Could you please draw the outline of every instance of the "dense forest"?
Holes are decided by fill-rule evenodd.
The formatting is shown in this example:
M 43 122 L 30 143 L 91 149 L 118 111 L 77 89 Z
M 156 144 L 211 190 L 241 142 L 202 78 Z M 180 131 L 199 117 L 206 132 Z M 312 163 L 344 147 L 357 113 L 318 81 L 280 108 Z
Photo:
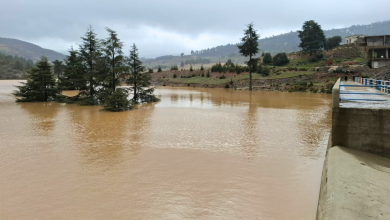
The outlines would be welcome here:
M 24 78 L 24 76 L 29 69 L 33 66 L 33 61 L 29 59 L 25 59 L 21 57 L 6 55 L 0 53 L 0 79 L 19 79 Z

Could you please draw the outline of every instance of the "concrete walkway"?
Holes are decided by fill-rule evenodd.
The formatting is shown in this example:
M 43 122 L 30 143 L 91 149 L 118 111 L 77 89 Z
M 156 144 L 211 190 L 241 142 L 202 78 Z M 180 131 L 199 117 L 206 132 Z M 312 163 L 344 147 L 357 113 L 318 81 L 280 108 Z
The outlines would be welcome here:
M 337 146 L 328 150 L 327 158 L 324 165 L 319 204 L 317 214 L 317 220 L 390 220 L 390 159 L 356 150 Z
M 375 109 L 379 109 L 390 108 L 390 95 L 375 95 L 353 94 L 341 94 L 342 93 L 369 93 L 386 94 L 383 92 L 379 91 L 374 88 L 366 87 L 346 87 L 340 86 L 340 97 L 342 99 L 365 99 L 384 100 L 388 101 L 377 101 L 357 100 L 349 101 L 344 100 L 340 101 L 340 108 L 356 108 Z M 342 85 L 362 85 L 362 84 L 351 81 L 344 82 L 344 81 L 339 84 Z

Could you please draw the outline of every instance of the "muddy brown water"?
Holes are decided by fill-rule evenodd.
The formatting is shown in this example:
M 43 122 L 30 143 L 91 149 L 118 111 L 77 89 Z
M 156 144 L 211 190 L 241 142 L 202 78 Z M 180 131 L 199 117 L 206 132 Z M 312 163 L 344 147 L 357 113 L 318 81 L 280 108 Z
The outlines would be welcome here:
M 118 113 L 102 112 L 98 106 L 93 107 L 54 103 L 15 103 L 11 93 L 18 81 L 0 81 L 0 219 L 246 219 L 315 220 L 321 173 L 330 126 L 330 114 L 331 96 L 322 94 L 235 91 L 220 89 L 182 88 L 157 88 L 156 93 L 162 102 L 141 105 L 135 110 Z

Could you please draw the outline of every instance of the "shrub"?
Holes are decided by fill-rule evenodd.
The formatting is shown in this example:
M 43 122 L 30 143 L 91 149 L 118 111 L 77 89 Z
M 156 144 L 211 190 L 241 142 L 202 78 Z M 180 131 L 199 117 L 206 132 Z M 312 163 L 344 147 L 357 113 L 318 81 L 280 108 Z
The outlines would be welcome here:
M 317 61 L 318 60 L 324 59 L 323 58 L 324 56 L 321 52 L 320 54 L 316 54 Z
M 261 74 L 264 78 L 265 77 L 269 76 L 270 72 L 270 71 L 269 67 L 266 67 L 266 66 L 262 68 L 262 70 Z
M 178 70 L 178 66 L 176 65 L 173 66 L 169 69 L 174 70 Z
M 190 71 L 193 71 L 193 68 L 191 64 L 190 69 Z
M 225 84 L 224 88 L 228 89 L 229 88 L 229 84 Z
M 218 78 L 220 79 L 225 79 L 227 78 L 223 75 Z
M 277 66 L 281 66 L 286 64 L 290 62 L 289 61 L 287 57 L 286 53 L 280 53 L 276 54 L 273 58 L 273 64 Z
M 328 66 L 333 65 L 333 60 L 331 59 L 330 58 L 327 62 L 327 64 Z
M 259 74 L 263 73 L 262 72 L 262 67 L 260 64 L 257 68 L 257 71 L 255 71 Z
M 149 68 L 148 72 L 151 73 L 153 73 L 153 69 L 151 68 Z
M 201 77 L 204 77 L 205 76 L 203 72 L 202 71 Z
M 176 72 L 174 75 L 173 73 L 173 78 L 177 78 Z
M 203 65 L 202 64 L 200 70 L 203 71 L 204 69 Z
M 317 89 L 313 87 L 310 87 L 309 91 L 312 93 L 317 93 Z
M 162 70 L 160 66 L 159 65 L 157 73 L 158 72 L 162 72 Z
M 210 71 L 208 71 L 206 75 L 206 77 L 210 77 Z

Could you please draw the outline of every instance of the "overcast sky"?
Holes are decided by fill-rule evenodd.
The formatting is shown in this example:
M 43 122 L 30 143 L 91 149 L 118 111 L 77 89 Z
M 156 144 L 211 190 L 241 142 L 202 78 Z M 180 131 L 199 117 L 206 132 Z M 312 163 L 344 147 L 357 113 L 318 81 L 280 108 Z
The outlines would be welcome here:
M 99 38 L 106 38 L 105 26 L 111 28 L 118 32 L 119 37 L 125 44 L 126 54 L 132 43 L 137 44 L 141 57 L 154 57 L 164 55 L 175 55 L 183 52 L 188 55 L 191 50 L 207 49 L 215 46 L 238 42 L 247 23 L 253 22 L 261 38 L 301 29 L 303 22 L 309 20 L 314 20 L 320 24 L 323 29 L 341 28 L 357 24 L 367 24 L 378 21 L 389 20 L 390 0 L 328 0 L 324 1 L 314 0 L 266 0 L 242 0 L 238 1 L 220 0 L 104 0 L 0 0 L 1 9 L 0 18 L 0 37 L 13 38 L 27 41 L 48 49 L 52 49 L 65 54 L 72 45 L 77 49 L 81 38 L 90 24 L 94 28 Z

